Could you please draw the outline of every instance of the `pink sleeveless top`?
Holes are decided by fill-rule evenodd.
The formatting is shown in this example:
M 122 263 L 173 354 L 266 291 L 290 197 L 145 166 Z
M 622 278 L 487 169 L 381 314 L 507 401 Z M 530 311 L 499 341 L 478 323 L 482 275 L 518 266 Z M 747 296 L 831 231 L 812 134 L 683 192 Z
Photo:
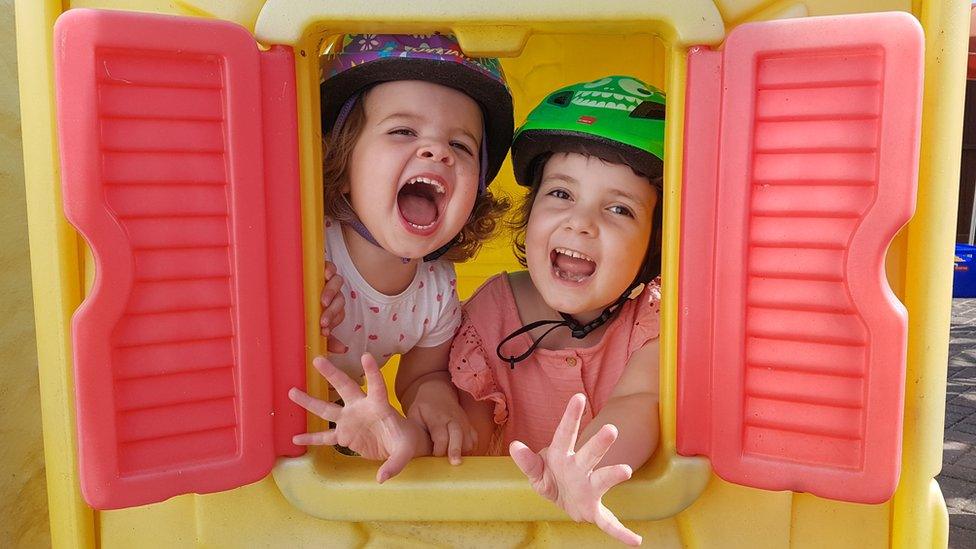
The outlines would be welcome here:
M 581 430 L 605 405 L 632 354 L 659 334 L 660 289 L 657 279 L 637 298 L 627 302 L 613 319 L 600 341 L 591 347 L 555 350 L 538 348 L 527 358 L 511 369 L 508 363 L 498 358 L 496 348 L 499 342 L 522 325 L 507 274 L 503 272 L 484 283 L 463 306 L 462 322 L 451 348 L 450 369 L 454 384 L 480 401 L 490 401 L 494 406 L 494 420 L 498 426 L 489 451 L 490 455 L 506 455 L 511 442 L 518 439 L 536 452 L 548 446 L 570 397 L 578 392 L 587 396 L 587 404 L 581 423 Z M 522 334 L 506 343 L 504 351 L 520 354 L 533 343 L 529 334 Z

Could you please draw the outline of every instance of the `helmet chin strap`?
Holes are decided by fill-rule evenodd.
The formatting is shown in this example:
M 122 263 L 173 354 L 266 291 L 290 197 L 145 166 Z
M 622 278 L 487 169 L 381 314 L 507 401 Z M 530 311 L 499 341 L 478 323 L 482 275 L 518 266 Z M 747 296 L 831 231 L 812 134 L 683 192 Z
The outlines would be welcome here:
M 565 326 L 571 330 L 572 338 L 581 339 L 610 320 L 619 310 L 625 302 L 638 296 L 642 293 L 646 283 L 635 281 L 625 292 L 612 303 L 606 307 L 598 317 L 584 325 L 567 313 L 559 312 L 563 320 L 544 320 L 536 321 L 522 327 L 505 337 L 496 348 L 496 354 L 500 360 L 508 362 L 511 369 L 515 369 L 515 364 L 524 360 L 532 354 L 547 335 L 557 328 Z M 523 353 L 517 356 L 511 355 L 505 356 L 502 352 L 502 346 L 507 342 L 522 334 L 546 325 L 553 325 L 545 332 Z

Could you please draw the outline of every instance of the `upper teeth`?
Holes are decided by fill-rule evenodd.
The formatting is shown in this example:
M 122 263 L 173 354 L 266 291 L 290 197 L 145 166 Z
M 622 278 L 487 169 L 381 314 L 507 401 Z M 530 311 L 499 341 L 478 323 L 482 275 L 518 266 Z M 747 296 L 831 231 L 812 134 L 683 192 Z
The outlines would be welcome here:
M 415 177 L 408 180 L 407 184 L 420 183 L 424 183 L 432 186 L 437 194 L 443 194 L 445 191 L 444 187 L 438 181 L 428 178 L 420 176 L 421 177 Z
M 556 248 L 555 252 L 560 254 L 569 256 L 575 258 L 581 259 L 596 263 L 593 259 L 577 251 L 564 248 Z

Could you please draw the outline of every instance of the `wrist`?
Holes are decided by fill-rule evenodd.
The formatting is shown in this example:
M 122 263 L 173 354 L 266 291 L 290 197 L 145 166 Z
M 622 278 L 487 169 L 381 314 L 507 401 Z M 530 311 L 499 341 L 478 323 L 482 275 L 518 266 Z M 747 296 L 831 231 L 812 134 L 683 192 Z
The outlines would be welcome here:
M 409 411 L 417 400 L 417 395 L 422 391 L 426 393 L 433 391 L 445 394 L 450 393 L 456 399 L 456 392 L 447 371 L 439 370 L 438 371 L 430 372 L 412 381 L 409 386 L 405 387 L 402 391 L 397 391 L 397 395 L 405 413 Z

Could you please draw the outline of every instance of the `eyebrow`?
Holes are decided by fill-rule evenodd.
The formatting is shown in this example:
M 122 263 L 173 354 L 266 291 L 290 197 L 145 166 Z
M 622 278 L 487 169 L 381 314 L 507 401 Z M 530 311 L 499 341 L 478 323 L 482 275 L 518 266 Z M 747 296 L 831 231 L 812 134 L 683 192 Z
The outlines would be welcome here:
M 621 197 L 628 199 L 637 204 L 641 206 L 642 202 L 638 197 L 631 193 L 622 190 L 616 189 L 609 189 L 608 194 Z
M 423 117 L 411 113 L 401 112 L 395 112 L 380 120 L 379 125 L 394 119 L 401 118 L 413 121 L 421 121 Z M 459 127 L 451 128 L 451 132 L 458 131 L 469 137 L 474 142 L 476 146 L 480 146 L 480 141 L 469 131 L 466 128 L 458 126 Z
M 566 174 L 561 173 L 557 172 L 557 173 L 550 174 L 544 178 L 544 181 L 554 180 L 561 180 L 573 184 L 579 184 L 578 180 Z

